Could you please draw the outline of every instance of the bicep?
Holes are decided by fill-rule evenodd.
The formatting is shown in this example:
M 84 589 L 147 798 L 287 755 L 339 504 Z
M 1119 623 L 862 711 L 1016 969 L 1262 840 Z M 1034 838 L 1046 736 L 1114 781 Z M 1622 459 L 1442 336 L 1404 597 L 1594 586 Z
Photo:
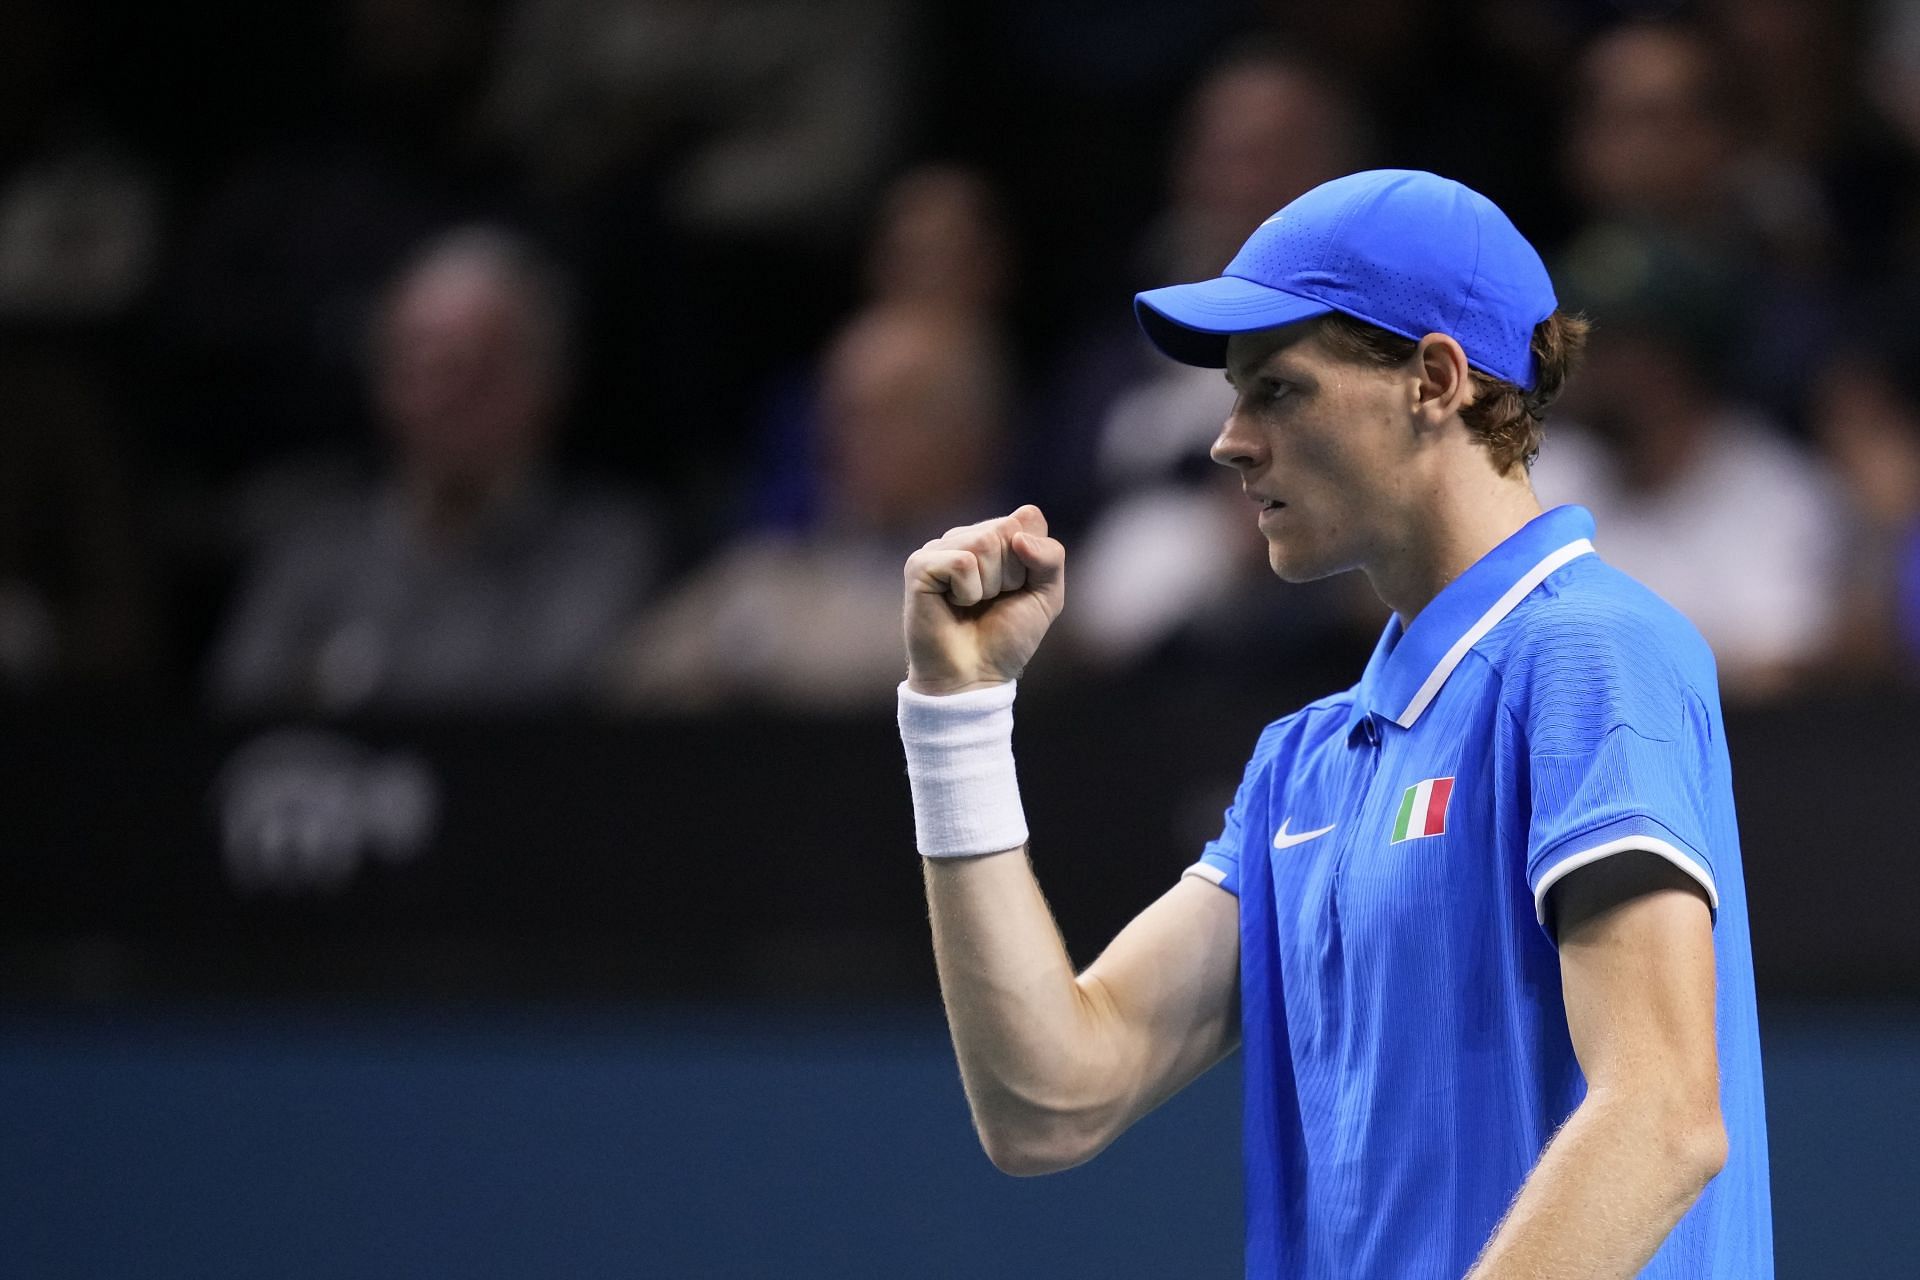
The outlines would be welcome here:
M 1591 1088 L 1651 1086 L 1718 1103 L 1715 1005 L 1715 964 L 1711 916 L 1705 889 L 1694 878 L 1653 853 L 1628 850 L 1579 869 L 1553 887 L 1549 904 L 1559 943 L 1564 1001 L 1572 1044 Z
M 1089 1000 L 1099 1006 L 1115 1040 L 1112 1047 L 1127 1085 L 1128 1105 L 1123 1127 L 1155 1107 L 1237 1047 L 1239 1040 L 1239 937 L 1238 898 L 1196 876 L 1185 876 L 1123 929 L 1077 981 Z

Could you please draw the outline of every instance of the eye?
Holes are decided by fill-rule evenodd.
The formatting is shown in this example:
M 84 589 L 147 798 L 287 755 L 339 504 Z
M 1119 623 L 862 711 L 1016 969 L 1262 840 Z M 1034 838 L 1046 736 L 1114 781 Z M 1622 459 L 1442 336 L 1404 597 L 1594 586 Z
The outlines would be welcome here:
M 1268 376 L 1261 376 L 1238 384 L 1229 377 L 1229 382 L 1248 407 L 1269 407 L 1292 396 L 1298 389 L 1296 385 L 1284 379 Z

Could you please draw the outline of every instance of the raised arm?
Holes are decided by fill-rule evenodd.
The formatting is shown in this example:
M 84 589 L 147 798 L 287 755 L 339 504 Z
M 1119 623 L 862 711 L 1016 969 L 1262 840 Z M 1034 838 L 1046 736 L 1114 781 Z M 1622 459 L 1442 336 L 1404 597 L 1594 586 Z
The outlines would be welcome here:
M 901 717 L 912 770 L 936 960 L 963 1081 L 982 1143 L 997 1168 L 1025 1176 L 1080 1164 L 1237 1044 L 1238 903 L 1228 892 L 1195 879 L 1183 879 L 1127 926 L 1087 971 L 1076 976 L 1025 853 L 1025 827 L 1012 786 L 1010 748 L 998 744 L 995 714 L 1010 732 L 1010 688 L 1064 603 L 1064 551 L 1031 505 L 1002 518 L 955 530 L 924 547 L 907 561 L 905 623 L 910 668 Z M 943 704 L 942 697 L 984 693 L 984 697 Z M 947 730 L 965 719 L 975 726 L 960 735 Z M 995 710 L 959 710 L 985 702 Z

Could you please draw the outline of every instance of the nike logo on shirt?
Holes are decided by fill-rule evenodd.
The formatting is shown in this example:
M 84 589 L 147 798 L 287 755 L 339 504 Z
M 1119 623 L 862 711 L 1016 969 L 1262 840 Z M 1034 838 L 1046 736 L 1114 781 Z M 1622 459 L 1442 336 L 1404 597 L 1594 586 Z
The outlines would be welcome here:
M 1333 830 L 1337 823 L 1313 831 L 1290 834 L 1287 829 L 1289 819 L 1284 821 L 1274 838 L 1273 844 L 1276 849 L 1288 848 L 1312 840 Z

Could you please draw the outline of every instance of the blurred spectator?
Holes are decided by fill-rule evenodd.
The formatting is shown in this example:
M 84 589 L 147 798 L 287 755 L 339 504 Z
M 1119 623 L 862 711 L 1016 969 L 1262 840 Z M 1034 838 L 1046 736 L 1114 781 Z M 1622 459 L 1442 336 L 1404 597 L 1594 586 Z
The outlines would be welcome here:
M 1739 283 L 1742 295 L 1729 320 L 1735 331 L 1726 348 L 1726 373 L 1741 383 L 1744 398 L 1779 414 L 1794 411 L 1813 362 L 1833 331 L 1837 296 L 1826 273 L 1836 246 L 1836 210 L 1821 169 L 1824 113 L 1840 111 L 1833 85 L 1828 21 L 1802 22 L 1811 43 L 1793 82 L 1810 86 L 1811 101 L 1780 97 L 1780 87 L 1757 84 L 1741 75 L 1778 77 L 1771 22 L 1758 11 L 1789 12 L 1792 0 L 1766 0 L 1751 14 L 1738 15 L 1735 41 L 1696 25 L 1671 21 L 1625 23 L 1592 42 L 1580 60 L 1576 101 L 1568 123 L 1565 162 L 1570 187 L 1589 218 L 1572 251 L 1622 234 L 1654 237 Z
M 1658 227 L 1673 235 L 1715 236 L 1734 226 L 1739 213 L 1737 171 L 1742 146 L 1729 72 L 1720 53 L 1700 31 L 1679 23 L 1628 23 L 1604 35 L 1587 48 L 1578 67 L 1577 96 L 1568 131 L 1567 171 L 1571 186 L 1593 217 Z
M 860 217 L 917 118 L 919 4 L 866 0 L 519 0 L 503 22 L 481 116 L 488 145 L 515 174 L 532 210 L 584 282 L 586 317 L 582 390 L 590 406 L 574 444 L 615 466 L 664 481 L 677 498 L 676 524 L 689 544 L 708 546 L 729 532 L 725 507 L 743 478 L 683 426 L 691 420 L 742 422 L 766 404 L 766 385 L 791 363 L 807 358 L 849 305 L 850 250 Z
M 1835 145 L 1842 129 L 1852 121 L 1852 108 L 1857 96 L 1852 77 L 1857 19 L 1852 6 L 1832 4 L 1829 0 L 1710 0 L 1705 6 L 1715 31 L 1724 38 L 1748 105 L 1747 122 L 1766 148 L 1778 156 L 1815 161 Z
M 811 228 L 851 215 L 867 197 L 906 119 L 911 7 L 880 0 L 652 0 L 527 0 L 508 24 L 487 109 L 491 129 L 522 156 L 542 186 L 561 190 L 593 187 L 640 164 L 662 171 L 669 205 L 678 221 L 704 232 L 768 235 Z
M 1907 388 L 1920 355 L 1910 307 L 1903 309 L 1862 309 L 1860 328 L 1825 365 L 1814 387 L 1812 421 L 1815 436 L 1844 483 L 1857 514 L 1856 539 L 1848 549 L 1844 626 L 1835 639 L 1832 655 L 1842 679 L 1861 680 L 1896 674 L 1910 678 L 1920 667 L 1920 398 Z
M 154 175 L 86 92 L 89 55 L 79 21 L 62 6 L 30 0 L 8 6 L 5 16 L 7 71 L 0 92 L 0 325 L 96 326 L 121 320 L 149 284 L 160 242 L 160 199 Z
M 1760 697 L 1787 687 L 1826 649 L 1838 620 L 1840 574 L 1849 514 L 1834 481 L 1816 459 L 1784 436 L 1774 422 L 1724 390 L 1719 372 L 1734 341 L 1734 290 L 1716 262 L 1696 259 L 1684 247 L 1622 234 L 1564 263 L 1556 275 L 1562 304 L 1587 311 L 1596 321 L 1585 367 L 1571 385 L 1563 407 L 1568 419 L 1553 426 L 1534 472 L 1534 485 L 1544 504 L 1581 503 L 1597 516 L 1599 552 L 1685 613 L 1713 646 L 1728 694 Z
M 449 224 L 508 213 L 514 197 L 487 168 L 477 142 L 474 104 L 484 82 L 492 0 L 339 0 L 318 21 L 311 11 L 298 15 L 319 28 L 300 55 L 300 70 L 312 80 L 288 120 L 259 137 L 245 136 L 238 154 L 209 175 L 207 194 L 191 203 L 157 296 L 155 333 L 167 386 L 191 389 L 161 423 L 163 440 L 190 451 L 180 481 L 224 480 L 301 451 L 336 451 L 351 441 L 358 411 L 365 313 L 412 246 Z
M 965 166 L 935 163 L 912 168 L 888 186 L 864 269 L 870 302 L 924 308 L 934 314 L 998 324 L 1010 290 L 1012 271 L 1010 237 L 997 191 L 984 175 Z
M 1361 656 L 1384 622 L 1385 612 L 1363 578 L 1350 574 L 1308 583 L 1282 583 L 1272 573 L 1266 547 L 1237 475 L 1215 468 L 1220 474 L 1183 476 L 1184 482 L 1146 487 L 1113 502 L 1073 548 L 1073 596 L 1059 628 L 1074 654 L 1097 669 L 1113 672 L 1155 664 L 1202 672 L 1227 668 L 1269 672 L 1284 664 L 1334 662 Z
M 528 245 L 501 231 L 467 227 L 435 241 L 400 275 L 377 322 L 374 344 L 377 411 L 393 457 L 382 482 L 299 521 L 258 558 L 218 648 L 212 672 L 214 698 L 226 710 L 497 709 L 562 705 L 582 693 L 650 579 L 654 547 L 636 507 L 615 496 L 586 492 L 552 474 L 547 460 L 561 417 L 572 348 L 565 290 L 555 273 Z
M 998 353 L 977 328 L 921 308 L 894 306 L 864 311 L 836 338 L 826 362 L 822 400 L 823 508 L 806 532 L 764 531 L 742 535 L 639 626 L 616 675 L 616 697 L 634 708 L 698 709 L 732 701 L 818 708 L 886 706 L 905 666 L 900 631 L 901 566 L 911 549 L 953 525 L 973 522 L 999 510 L 997 463 L 1005 437 L 1007 378 Z
M 868 309 L 916 311 L 935 323 L 974 331 L 969 340 L 992 348 L 991 363 L 1004 370 L 1005 309 L 1013 275 L 1012 248 L 996 188 L 983 174 L 961 165 L 932 163 L 912 168 L 887 187 L 862 267 Z M 763 412 L 762 445 L 748 489 L 749 507 L 742 518 L 747 527 L 805 528 L 817 518 L 827 482 L 821 439 L 821 372 L 812 367 L 775 381 Z
M 1344 88 L 1290 53 L 1255 46 L 1221 63 L 1195 90 L 1169 169 L 1170 203 L 1148 229 L 1129 271 L 1134 289 L 1216 275 L 1251 231 L 1278 208 L 1321 181 L 1365 166 L 1367 134 L 1358 109 Z M 1064 372 L 1046 392 L 1038 426 L 1046 469 L 1033 476 L 1032 491 L 1068 530 L 1084 526 L 1096 506 L 1139 488 L 1219 471 L 1202 463 L 1232 400 L 1219 372 L 1177 366 L 1155 354 L 1133 327 L 1124 284 L 1102 297 L 1100 311 L 1066 357 Z
M 1334 585 L 1284 589 L 1265 568 L 1264 544 L 1247 518 L 1238 479 L 1207 456 L 1233 401 L 1222 371 L 1181 366 L 1159 356 L 1140 338 L 1124 305 L 1113 306 L 1114 315 L 1054 397 L 1068 432 L 1088 432 L 1091 456 L 1079 471 L 1051 477 L 1055 486 L 1078 483 L 1062 502 L 1049 497 L 1064 523 L 1086 525 L 1077 549 L 1073 607 L 1065 626 L 1082 653 L 1100 665 L 1120 668 L 1175 648 L 1194 660 L 1215 659 L 1264 642 L 1271 654 L 1313 647 L 1345 628 L 1347 593 Z M 1200 85 L 1172 164 L 1172 202 L 1149 233 L 1139 269 L 1142 287 L 1216 275 L 1251 232 L 1277 209 L 1320 182 L 1364 166 L 1366 130 L 1344 89 L 1292 55 L 1258 47 L 1227 60 Z M 1077 461 L 1071 438 L 1052 458 Z
M 1277 44 L 1245 46 L 1215 67 L 1200 83 L 1186 109 L 1181 135 L 1169 161 L 1170 202 L 1147 235 L 1138 269 L 1146 286 L 1216 275 L 1258 224 L 1303 191 L 1356 168 L 1368 149 L 1368 129 L 1349 89 L 1298 54 Z
M 6 74 L 0 78 L 0 460 L 0 692 L 10 695 L 108 690 L 122 695 L 154 672 L 158 655 L 153 565 L 141 546 L 120 368 L 130 327 L 150 285 L 163 234 L 160 187 L 153 165 L 104 99 L 116 67 L 86 15 L 46 0 L 14 0 L 0 17 L 6 48 Z
M 1920 10 L 1906 0 L 1853 5 L 1819 0 L 1715 0 L 1712 9 L 1754 103 L 1753 126 L 1772 155 L 1791 162 L 1835 224 L 1837 256 L 1856 271 L 1888 265 L 1886 254 L 1902 229 L 1911 234 L 1915 195 L 1920 193 L 1920 131 L 1915 131 L 1915 37 Z M 1909 242 L 1901 255 L 1910 269 L 1920 244 Z
M 110 322 L 122 317 L 148 286 L 159 241 L 158 198 L 146 171 L 108 139 L 79 136 L 58 140 L 0 175 L 0 323 L 68 324 Z

